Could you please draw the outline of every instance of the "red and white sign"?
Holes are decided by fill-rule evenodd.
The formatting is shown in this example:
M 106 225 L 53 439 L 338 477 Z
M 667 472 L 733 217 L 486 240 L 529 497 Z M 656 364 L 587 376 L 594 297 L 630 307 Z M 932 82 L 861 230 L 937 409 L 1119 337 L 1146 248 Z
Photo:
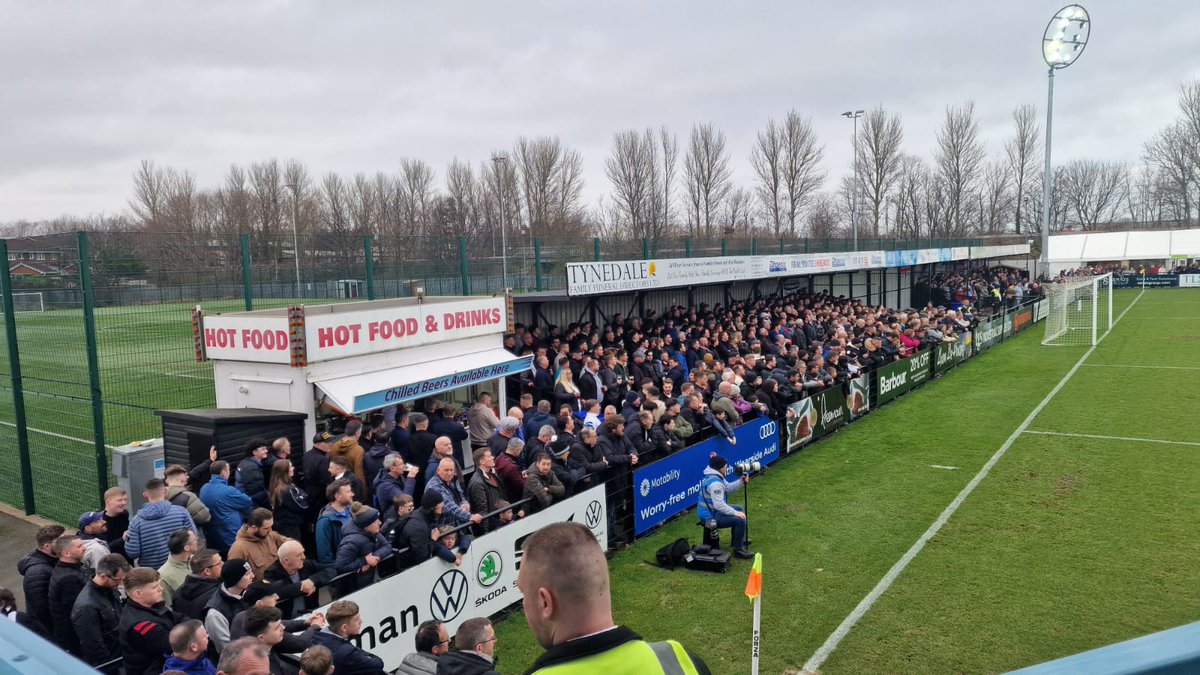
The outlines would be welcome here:
M 507 321 L 504 297 L 473 299 L 450 303 L 435 302 L 418 305 L 352 312 L 325 314 L 307 314 L 305 320 L 305 337 L 309 363 L 342 358 L 504 332 Z
M 216 316 L 203 316 L 201 336 L 207 358 L 272 363 L 290 363 L 290 347 L 288 333 L 288 319 L 284 317 Z

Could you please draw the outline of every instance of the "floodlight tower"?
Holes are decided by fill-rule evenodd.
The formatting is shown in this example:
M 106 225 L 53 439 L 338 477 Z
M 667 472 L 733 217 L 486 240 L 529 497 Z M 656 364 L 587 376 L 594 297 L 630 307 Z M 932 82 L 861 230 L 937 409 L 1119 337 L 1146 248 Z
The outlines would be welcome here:
M 854 249 L 857 253 L 858 247 L 858 212 L 859 202 L 858 198 L 859 194 L 858 163 L 857 158 L 858 136 L 857 131 L 858 119 L 864 115 L 864 110 L 859 109 L 841 113 L 842 116 L 852 119 L 854 124 L 853 147 L 854 158 L 853 161 L 853 183 L 851 203 L 851 215 Z
M 1048 261 L 1051 208 L 1051 190 L 1053 180 L 1051 158 L 1054 78 L 1056 70 L 1065 68 L 1075 62 L 1082 53 L 1090 36 L 1090 16 L 1085 8 L 1077 4 L 1071 4 L 1059 10 L 1049 22 L 1044 32 L 1042 50 L 1044 59 L 1049 67 L 1044 160 L 1045 160 L 1043 187 L 1043 217 L 1041 239 L 1040 273 L 1048 277 Z

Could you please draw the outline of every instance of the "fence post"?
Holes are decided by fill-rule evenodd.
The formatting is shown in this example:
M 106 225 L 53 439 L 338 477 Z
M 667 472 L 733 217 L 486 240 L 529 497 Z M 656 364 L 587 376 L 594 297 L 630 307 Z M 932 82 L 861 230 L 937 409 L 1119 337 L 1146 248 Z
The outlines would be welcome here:
M 593 237 L 593 258 L 595 262 L 599 262 L 601 258 L 600 245 L 600 239 L 597 237 Z
M 779 240 L 779 254 L 782 255 L 785 253 L 785 245 L 784 238 L 781 237 Z
M 3 296 L 2 300 L 12 392 L 18 451 L 20 466 L 24 509 L 27 516 L 35 513 L 35 506 L 26 413 L 24 403 L 22 377 L 15 318 L 15 309 L 12 297 L 12 281 L 8 265 L 4 264 L 0 274 L 0 292 Z M 0 260 L 8 261 L 8 249 L 7 240 L 0 239 Z
M 692 257 L 692 237 L 685 237 L 685 257 L 690 258 Z
M 721 256 L 723 257 L 727 255 L 727 239 L 723 238 L 721 240 Z
M 542 253 L 542 242 L 541 238 L 534 238 L 535 270 L 535 290 L 539 292 L 543 290 Z
M 246 311 L 253 311 L 253 302 L 250 239 L 248 234 L 241 234 L 241 251 L 244 301 Z
M 458 236 L 458 243 L 462 295 L 471 295 L 470 281 L 468 272 L 467 249 L 466 240 L 464 236 Z
M 373 252 L 373 235 L 364 235 L 364 254 L 366 278 L 366 282 L 367 300 L 376 300 L 374 281 Z
M 105 424 L 101 383 L 98 361 L 98 349 L 94 311 L 94 295 L 90 265 L 90 254 L 87 233 L 82 231 L 77 234 L 81 286 L 83 301 L 83 314 L 87 353 L 87 360 L 92 408 L 93 430 L 96 457 L 97 483 L 99 503 L 103 503 L 103 496 L 108 486 L 108 468 L 104 428 Z
M 803 253 L 809 253 L 809 238 L 805 237 L 804 241 Z
M 757 240 L 756 236 L 751 239 L 751 255 L 757 255 L 758 251 Z

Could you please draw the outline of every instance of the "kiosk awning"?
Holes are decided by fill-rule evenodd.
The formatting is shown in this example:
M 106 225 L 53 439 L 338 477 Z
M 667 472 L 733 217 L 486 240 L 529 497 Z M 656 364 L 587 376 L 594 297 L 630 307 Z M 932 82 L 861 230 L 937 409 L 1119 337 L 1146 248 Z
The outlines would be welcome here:
M 446 358 L 426 361 L 343 377 L 318 380 L 313 383 L 324 393 L 329 404 L 345 413 L 356 414 L 470 385 L 524 372 L 532 367 L 532 356 L 516 357 L 505 349 L 493 348 Z

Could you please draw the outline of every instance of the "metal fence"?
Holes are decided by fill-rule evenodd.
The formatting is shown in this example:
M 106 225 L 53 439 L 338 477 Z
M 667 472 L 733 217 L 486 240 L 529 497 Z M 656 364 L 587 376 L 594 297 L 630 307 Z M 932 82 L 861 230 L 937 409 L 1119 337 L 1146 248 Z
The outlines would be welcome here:
M 195 362 L 191 333 L 191 308 L 198 303 L 211 313 L 413 295 L 418 286 L 428 295 L 487 294 L 511 287 L 519 291 L 549 291 L 565 289 L 565 263 L 576 261 L 842 251 L 854 250 L 849 239 L 610 240 L 570 238 L 511 238 L 506 249 L 493 240 L 456 237 L 372 237 L 359 234 L 89 232 L 7 240 L 0 249 L 9 264 L 2 275 L 4 348 L 0 352 L 0 461 L 21 470 L 0 472 L 0 500 L 63 522 L 72 523 L 82 511 L 99 508 L 103 491 L 115 482 L 110 473 L 111 447 L 162 435 L 156 409 L 214 406 L 211 365 Z M 859 238 L 860 251 L 979 245 L 983 240 L 918 240 Z

